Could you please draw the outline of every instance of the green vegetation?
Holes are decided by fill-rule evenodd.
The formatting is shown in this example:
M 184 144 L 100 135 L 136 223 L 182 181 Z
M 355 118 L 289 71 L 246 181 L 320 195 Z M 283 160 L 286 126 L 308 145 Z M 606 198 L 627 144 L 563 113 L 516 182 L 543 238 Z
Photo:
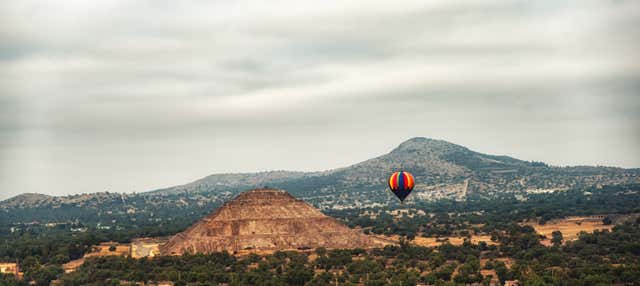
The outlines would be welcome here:
M 0 276 L 0 285 L 25 285 L 32 281 L 37 285 L 49 285 L 51 280 L 60 279 L 63 285 L 117 285 L 124 281 L 173 281 L 180 285 L 216 285 L 223 282 L 232 285 L 325 285 L 338 283 L 342 285 L 414 285 L 418 282 L 440 285 L 462 285 L 475 282 L 486 283 L 489 279 L 479 274 L 482 269 L 494 269 L 500 281 L 518 279 L 530 285 L 609 285 L 617 283 L 632 285 L 640 279 L 640 222 L 635 220 L 620 224 L 613 216 L 607 217 L 609 223 L 618 224 L 613 230 L 582 234 L 577 241 L 565 242 L 562 233 L 552 233 L 552 247 L 541 246 L 540 238 L 531 227 L 517 225 L 521 221 L 527 219 L 547 220 L 572 215 L 640 213 L 640 186 L 636 184 L 575 189 L 557 193 L 528 195 L 526 200 L 507 195 L 494 199 L 472 198 L 465 202 L 447 201 L 413 203 L 406 214 L 389 214 L 397 207 L 372 208 L 325 211 L 352 226 L 362 226 L 366 232 L 401 235 L 406 238 L 400 246 L 371 250 L 333 250 L 317 249 L 311 258 L 308 253 L 282 252 L 262 257 L 255 255 L 239 258 L 223 253 L 137 260 L 120 257 L 91 258 L 75 273 L 62 275 L 61 264 L 81 257 L 94 245 L 107 241 L 127 242 L 136 237 L 171 235 L 181 230 L 216 207 L 215 200 L 198 204 L 204 197 L 192 198 L 193 203 L 164 212 L 153 210 L 166 203 L 160 203 L 145 210 L 139 204 L 136 213 L 127 213 L 125 206 L 114 199 L 114 211 L 110 214 L 100 206 L 94 212 L 103 214 L 101 218 L 67 217 L 71 223 L 46 226 L 47 221 L 33 214 L 29 218 L 43 223 L 15 224 L 5 220 L 0 229 L 0 260 L 5 261 L 18 261 L 25 275 L 25 280 L 17 280 L 11 275 Z M 500 245 L 494 246 L 483 243 L 476 245 L 466 242 L 460 246 L 445 244 L 432 248 L 412 246 L 410 241 L 416 236 L 469 236 L 473 234 L 488 234 Z M 101 229 L 91 226 L 117 220 L 119 228 Z M 72 230 L 89 226 L 86 232 Z M 42 209 L 40 215 L 45 216 L 51 214 Z M 374 219 L 364 213 L 377 213 Z M 512 265 L 503 262 L 507 258 L 512 260 Z
M 337 283 L 341 285 L 414 285 L 418 282 L 440 285 L 462 285 L 475 282 L 486 283 L 491 278 L 481 276 L 480 269 L 494 269 L 501 281 L 517 279 L 529 285 L 609 285 L 618 283 L 631 285 L 640 281 L 640 225 L 635 222 L 616 226 L 613 230 L 584 234 L 577 240 L 563 246 L 545 247 L 540 245 L 538 235 L 529 227 L 523 227 L 513 224 L 504 232 L 499 235 L 500 246 L 475 245 L 467 242 L 460 246 L 445 244 L 436 248 L 416 247 L 405 241 L 399 245 L 366 251 L 361 249 L 345 250 L 328 250 L 320 248 L 314 251 L 315 260 L 310 260 L 310 253 L 280 252 L 265 256 L 252 255 L 239 258 L 223 252 L 209 255 L 191 255 L 138 260 L 116 256 L 91 258 L 76 272 L 60 276 L 63 285 L 118 285 L 133 281 L 172 281 L 179 285 L 217 285 L 222 282 L 231 285 L 329 285 Z M 40 268 L 32 274 L 37 279 L 46 279 L 49 273 L 56 274 L 55 269 Z M 515 262 L 510 268 L 506 266 L 500 257 L 511 257 Z M 17 282 L 6 282 L 6 285 L 18 285 Z M 488 261 L 482 265 L 481 260 Z
M 176 231 L 189 225 L 199 218 L 205 215 L 220 205 L 224 200 L 228 199 L 231 193 L 224 195 L 217 193 L 212 193 L 204 195 L 180 193 L 153 197 L 142 194 L 127 195 L 114 193 L 100 193 L 85 196 L 77 195 L 24 207 L 20 206 L 16 207 L 0 206 L 0 235 L 9 233 L 12 226 L 16 232 L 42 229 L 73 230 L 79 231 L 85 228 L 89 230 L 111 230 L 138 231 L 142 229 L 154 233 L 165 232 L 158 229 L 166 229 L 170 231 Z M 43 225 L 46 223 L 53 223 L 48 226 Z
M 409 236 L 414 236 L 420 234 L 431 237 L 436 236 L 449 236 L 453 235 L 468 236 L 470 232 L 492 234 L 497 231 L 503 230 L 512 223 L 527 220 L 536 220 L 542 223 L 551 219 L 572 216 L 581 216 L 597 214 L 627 214 L 640 212 L 640 185 L 634 185 L 607 186 L 600 188 L 575 189 L 556 193 L 528 195 L 527 200 L 520 200 L 511 195 L 489 200 L 485 199 L 468 200 L 464 202 L 445 200 L 434 202 L 421 202 L 406 206 L 411 208 L 408 213 L 400 216 L 392 215 L 388 213 L 398 207 L 337 210 L 325 211 L 328 215 L 342 219 L 352 227 L 359 226 L 377 234 L 397 234 Z M 365 212 L 376 213 L 376 218 L 360 215 Z M 418 210 L 433 214 L 433 216 L 416 214 Z M 483 225 L 480 229 L 473 225 Z

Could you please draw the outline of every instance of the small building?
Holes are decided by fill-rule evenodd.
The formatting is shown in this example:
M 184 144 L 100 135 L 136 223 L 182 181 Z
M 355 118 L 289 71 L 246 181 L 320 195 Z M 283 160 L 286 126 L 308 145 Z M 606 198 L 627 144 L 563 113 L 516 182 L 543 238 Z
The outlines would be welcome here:
M 120 285 L 127 286 L 145 286 L 145 283 L 143 282 L 129 281 L 125 280 L 121 280 L 119 281 Z
M 5 274 L 12 274 L 17 277 L 15 278 L 21 279 L 23 273 L 19 271 L 19 267 L 17 263 L 0 262 L 0 273 Z
M 174 282 L 170 281 L 162 281 L 154 282 L 150 281 L 146 284 L 149 286 L 173 286 L 175 285 Z
M 139 238 L 131 240 L 130 256 L 133 258 L 154 257 L 160 255 L 160 246 L 168 241 L 169 237 L 159 237 L 155 238 Z

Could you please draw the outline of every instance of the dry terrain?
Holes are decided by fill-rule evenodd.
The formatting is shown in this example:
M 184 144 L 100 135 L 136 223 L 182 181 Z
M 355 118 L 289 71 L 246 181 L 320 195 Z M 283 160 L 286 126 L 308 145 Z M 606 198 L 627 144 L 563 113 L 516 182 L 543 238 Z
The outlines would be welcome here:
M 458 246 L 463 244 L 466 237 L 443 237 L 439 238 L 427 237 L 429 238 L 423 237 L 416 237 L 413 242 L 417 245 L 421 246 L 432 247 L 438 246 L 447 241 L 451 244 Z M 473 244 L 477 244 L 484 241 L 487 245 L 497 245 L 497 242 L 491 241 L 490 236 L 486 235 L 473 235 L 469 238 Z
M 446 242 L 448 242 L 453 245 L 458 246 L 463 244 L 466 238 L 466 237 L 453 236 L 449 237 L 422 237 L 416 236 L 412 243 L 419 246 L 428 247 L 436 247 L 441 245 Z M 491 241 L 490 236 L 486 235 L 473 235 L 469 238 L 473 244 L 477 244 L 484 241 L 487 245 L 497 245 L 498 242 Z M 400 237 L 395 235 L 391 236 L 378 235 L 374 235 L 374 239 L 378 240 L 382 242 L 393 243 L 399 243 Z
M 129 256 L 131 252 L 131 246 L 128 244 L 121 244 L 113 242 L 105 242 L 93 247 L 92 252 L 85 254 L 82 258 L 71 261 L 65 264 L 63 264 L 63 268 L 66 273 L 72 272 L 79 268 L 84 262 L 86 258 L 104 256 Z M 114 251 L 110 251 L 109 249 L 112 245 L 117 247 Z
M 565 241 L 569 241 L 576 240 L 580 232 L 584 231 L 585 232 L 590 233 L 596 230 L 611 230 L 615 225 L 605 225 L 601 220 L 590 217 L 572 217 L 568 218 L 548 221 L 543 225 L 536 223 L 528 222 L 523 224 L 533 226 L 537 233 L 546 237 L 546 238 L 541 241 L 542 244 L 547 246 L 551 245 L 552 232 L 557 231 L 561 232 Z

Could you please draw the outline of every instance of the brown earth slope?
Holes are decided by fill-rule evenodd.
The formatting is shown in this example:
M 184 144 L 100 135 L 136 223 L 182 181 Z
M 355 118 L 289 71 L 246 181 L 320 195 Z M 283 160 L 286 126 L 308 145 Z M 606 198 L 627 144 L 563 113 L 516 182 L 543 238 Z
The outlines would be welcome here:
M 333 248 L 344 248 L 371 247 L 377 244 L 372 238 L 356 230 L 351 229 L 340 223 L 335 219 L 327 216 L 302 200 L 293 197 L 285 191 L 272 189 L 257 189 L 242 193 L 183 232 L 176 235 L 160 248 L 163 255 L 180 255 L 186 253 L 208 253 L 222 251 L 234 253 L 248 251 L 261 251 L 295 249 L 309 249 L 318 247 Z

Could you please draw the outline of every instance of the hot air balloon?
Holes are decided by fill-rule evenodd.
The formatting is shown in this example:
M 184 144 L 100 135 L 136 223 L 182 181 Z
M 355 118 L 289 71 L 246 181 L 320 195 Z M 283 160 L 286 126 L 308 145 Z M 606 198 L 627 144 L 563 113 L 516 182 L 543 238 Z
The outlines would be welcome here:
M 415 180 L 412 174 L 408 172 L 401 171 L 393 173 L 390 177 L 388 181 L 390 190 L 399 198 L 402 203 L 406 197 L 410 194 L 415 184 Z

